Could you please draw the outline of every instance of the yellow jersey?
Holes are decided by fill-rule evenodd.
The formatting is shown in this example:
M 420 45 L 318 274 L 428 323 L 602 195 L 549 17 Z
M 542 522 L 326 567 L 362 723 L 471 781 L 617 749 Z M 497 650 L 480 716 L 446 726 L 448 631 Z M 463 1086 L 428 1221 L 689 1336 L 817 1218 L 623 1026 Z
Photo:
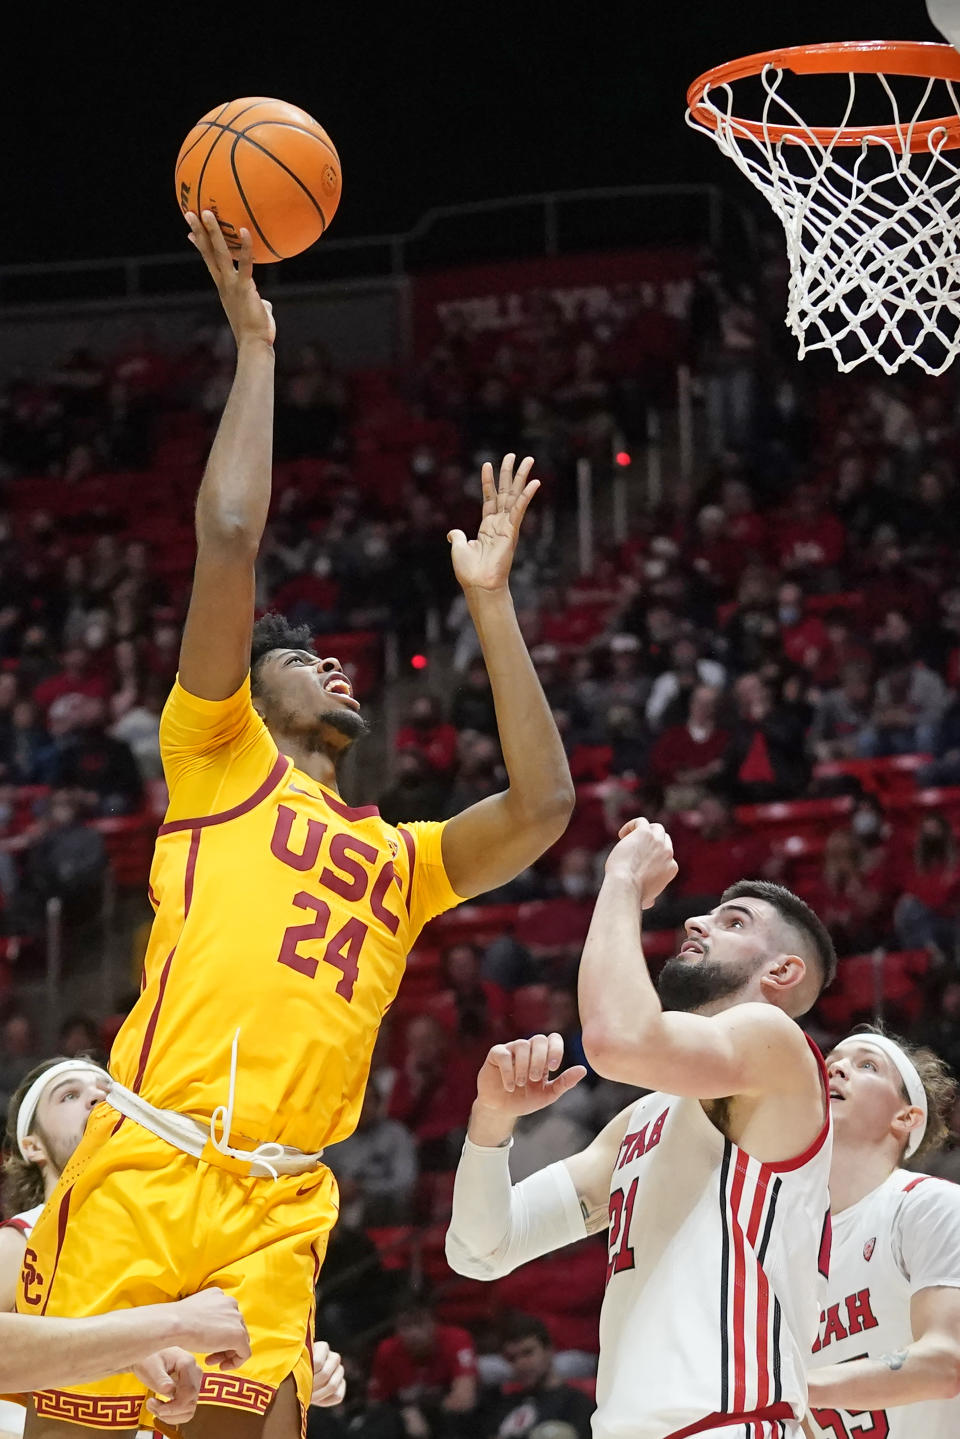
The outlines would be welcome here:
M 380 1022 L 398 990 L 409 949 L 426 921 L 461 902 L 447 878 L 441 855 L 442 823 L 387 824 L 374 806 L 352 808 L 283 756 L 251 703 L 249 677 L 234 697 L 214 702 L 190 695 L 177 681 L 162 714 L 159 742 L 171 801 L 157 840 L 150 876 L 150 898 L 155 910 L 140 998 L 116 1038 L 109 1065 L 115 1078 L 154 1105 L 207 1121 L 227 1100 L 234 1035 L 240 1030 L 231 1143 L 279 1142 L 311 1153 L 350 1134 L 355 1128 Z

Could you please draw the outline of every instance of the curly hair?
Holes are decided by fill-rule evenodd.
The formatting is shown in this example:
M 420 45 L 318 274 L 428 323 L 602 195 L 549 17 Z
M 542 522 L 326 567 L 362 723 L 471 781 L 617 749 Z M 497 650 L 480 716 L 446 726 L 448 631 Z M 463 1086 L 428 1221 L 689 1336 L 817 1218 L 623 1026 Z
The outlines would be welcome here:
M 10 1099 L 7 1110 L 2 1175 L 3 1215 L 5 1219 L 43 1203 L 45 1196 L 42 1166 L 21 1157 L 17 1141 L 17 1124 L 22 1103 L 35 1080 L 52 1067 L 62 1062 L 66 1056 L 57 1056 L 43 1062 L 26 1074 Z
M 910 1167 L 915 1167 L 922 1159 L 941 1150 L 950 1138 L 949 1118 L 957 1096 L 958 1084 L 945 1063 L 930 1047 L 914 1044 L 887 1030 L 881 1025 L 864 1023 L 856 1026 L 851 1036 L 877 1034 L 890 1039 L 902 1049 L 917 1070 L 927 1099 L 928 1117 L 923 1140 L 909 1160 Z M 901 1096 L 909 1103 L 909 1095 L 901 1081 Z
M 314 650 L 314 639 L 310 628 L 307 624 L 293 625 L 279 612 L 267 612 L 255 622 L 252 634 L 250 664 L 251 690 L 255 695 L 260 687 L 260 669 L 263 659 L 274 650 L 285 649 Z

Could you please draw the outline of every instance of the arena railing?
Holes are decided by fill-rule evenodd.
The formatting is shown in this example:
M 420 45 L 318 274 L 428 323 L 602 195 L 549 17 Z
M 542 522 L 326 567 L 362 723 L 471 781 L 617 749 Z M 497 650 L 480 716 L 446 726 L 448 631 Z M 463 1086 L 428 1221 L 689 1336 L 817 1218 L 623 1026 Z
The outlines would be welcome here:
M 271 288 L 336 282 L 397 281 L 418 270 L 500 259 L 558 255 L 653 244 L 704 244 L 720 249 L 731 211 L 719 188 L 708 184 L 677 184 L 620 186 L 537 193 L 431 208 L 406 232 L 328 238 L 306 254 L 269 269 Z M 181 251 L 88 260 L 0 265 L 0 307 L 92 302 L 134 302 L 206 290 L 205 276 L 187 246 Z M 737 223 L 749 230 L 749 222 L 736 210 Z M 505 225 L 483 225 L 483 220 L 510 222 Z

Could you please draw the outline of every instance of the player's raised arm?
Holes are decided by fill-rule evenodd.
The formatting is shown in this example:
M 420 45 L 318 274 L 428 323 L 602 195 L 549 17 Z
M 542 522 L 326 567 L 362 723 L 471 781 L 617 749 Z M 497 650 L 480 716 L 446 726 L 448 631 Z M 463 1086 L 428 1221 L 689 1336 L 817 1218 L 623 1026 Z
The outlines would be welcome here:
M 661 825 L 638 819 L 627 823 L 606 862 L 604 878 L 582 956 L 579 973 L 579 1004 L 585 1053 L 591 1065 L 604 1077 L 675 1095 L 709 1099 L 774 1092 L 815 1091 L 820 1083 L 815 1062 L 802 1032 L 785 1011 L 772 1001 L 762 985 L 810 996 L 795 1012 L 804 1013 L 816 996 L 818 982 L 801 956 L 784 952 L 762 977 L 756 970 L 756 1003 L 739 1003 L 717 1014 L 665 1011 L 646 964 L 641 939 L 641 915 L 678 872 L 671 841 Z M 752 953 L 761 958 L 770 941 L 764 930 L 763 907 L 745 901 L 711 917 L 711 923 L 757 931 Z M 697 921 L 688 921 L 690 954 L 688 964 L 709 964 L 707 940 L 696 932 Z M 750 978 L 746 970 L 737 973 L 725 996 Z
M 475 626 L 491 683 L 509 788 L 468 808 L 447 823 L 442 840 L 443 863 L 453 889 L 467 899 L 508 881 L 533 862 L 565 831 L 576 798 L 563 746 L 518 625 L 509 588 L 509 574 L 524 513 L 540 482 L 528 479 L 534 462 L 529 456 L 514 470 L 516 455 L 508 454 L 502 462 L 498 486 L 490 463 L 482 467 L 483 510 L 477 538 L 469 541 L 459 529 L 450 533 L 454 571 L 463 590 Z
M 479 1074 L 477 1092 L 455 1181 L 452 1215 L 446 1238 L 447 1261 L 456 1272 L 480 1280 L 495 1280 L 534 1258 L 600 1230 L 606 1225 L 611 1172 L 626 1128 L 629 1111 L 615 1118 L 582 1154 L 551 1165 L 513 1186 L 508 1165 L 510 1141 L 517 1119 L 552 1104 L 586 1076 L 584 1066 L 574 1066 L 552 1077 L 562 1061 L 563 1041 L 557 1033 L 493 1046 Z
M 200 487 L 196 509 L 197 558 L 192 593 L 181 646 L 180 681 L 190 693 L 207 700 L 226 699 L 238 690 L 248 671 L 254 609 L 255 561 L 267 516 L 271 491 L 275 328 L 270 305 L 260 298 L 252 276 L 252 249 L 249 233 L 242 229 L 239 262 L 235 266 L 214 214 L 206 210 L 201 218 L 187 214 L 191 240 L 201 254 L 213 278 L 237 344 L 237 370 Z

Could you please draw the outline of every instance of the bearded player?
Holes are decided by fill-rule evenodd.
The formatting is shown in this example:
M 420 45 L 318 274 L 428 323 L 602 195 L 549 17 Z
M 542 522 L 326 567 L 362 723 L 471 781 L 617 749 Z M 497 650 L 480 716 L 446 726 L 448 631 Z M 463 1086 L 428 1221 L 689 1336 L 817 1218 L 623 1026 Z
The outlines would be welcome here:
M 451 531 L 453 565 L 473 615 L 492 684 L 509 788 L 444 823 L 386 824 L 373 806 L 350 807 L 338 795 L 337 765 L 366 727 L 340 662 L 313 654 L 308 637 L 272 615 L 254 625 L 254 565 L 270 501 L 275 327 L 254 283 L 248 234 L 235 267 L 212 213 L 187 217 L 192 239 L 214 279 L 238 346 L 237 372 L 196 502 L 197 561 L 177 680 L 161 720 L 161 750 L 171 799 L 151 869 L 151 896 L 156 908 L 141 997 L 119 1034 L 109 1064 L 115 1082 L 32 1233 L 38 1276 L 29 1294 L 20 1286 L 18 1309 L 39 1302 L 44 1313 L 92 1314 L 217 1284 L 237 1299 L 251 1334 L 252 1358 L 237 1374 L 205 1373 L 192 1433 L 296 1439 L 310 1394 L 310 1332 L 314 1285 L 337 1208 L 336 1181 L 321 1161 L 323 1147 L 353 1132 L 380 1022 L 396 993 L 409 948 L 427 919 L 518 874 L 560 836 L 574 798 L 563 748 L 519 631 L 507 583 L 521 520 L 539 482 L 528 479 L 532 461 L 504 460 L 498 489 L 490 466 L 483 468 L 483 519 L 475 541 Z M 144 1390 L 130 1375 L 100 1385 L 37 1395 L 25 1433 L 42 1435 L 137 1428 Z
M 819 1053 L 797 1024 L 836 969 L 834 948 L 821 922 L 800 899 L 775 884 L 743 881 L 727 890 L 715 911 L 686 921 L 687 940 L 653 985 L 642 950 L 641 915 L 677 872 L 671 844 L 662 827 L 639 820 L 626 825 L 611 852 L 581 962 L 579 988 L 585 1055 L 600 1075 L 653 1090 L 611 1122 L 585 1151 L 511 1186 L 507 1155 L 516 1118 L 550 1104 L 584 1076 L 582 1066 L 549 1078 L 563 1059 L 559 1034 L 494 1047 L 483 1067 L 456 1180 L 446 1254 L 454 1270 L 478 1279 L 493 1279 L 559 1246 L 609 1228 L 607 1286 L 601 1314 L 595 1439 L 794 1439 L 806 1407 L 806 1370 L 822 1296 L 829 1248 L 828 1180 L 831 1146 L 825 1070 Z
M 960 1433 L 960 1187 L 900 1166 L 908 1159 L 916 1163 L 942 1146 L 948 1136 L 947 1119 L 956 1095 L 956 1085 L 935 1053 L 867 1027 L 850 1035 L 834 1048 L 827 1061 L 835 1140 L 831 1174 L 833 1241 L 830 1275 L 809 1377 L 809 1433 L 819 1439 L 955 1439 Z

